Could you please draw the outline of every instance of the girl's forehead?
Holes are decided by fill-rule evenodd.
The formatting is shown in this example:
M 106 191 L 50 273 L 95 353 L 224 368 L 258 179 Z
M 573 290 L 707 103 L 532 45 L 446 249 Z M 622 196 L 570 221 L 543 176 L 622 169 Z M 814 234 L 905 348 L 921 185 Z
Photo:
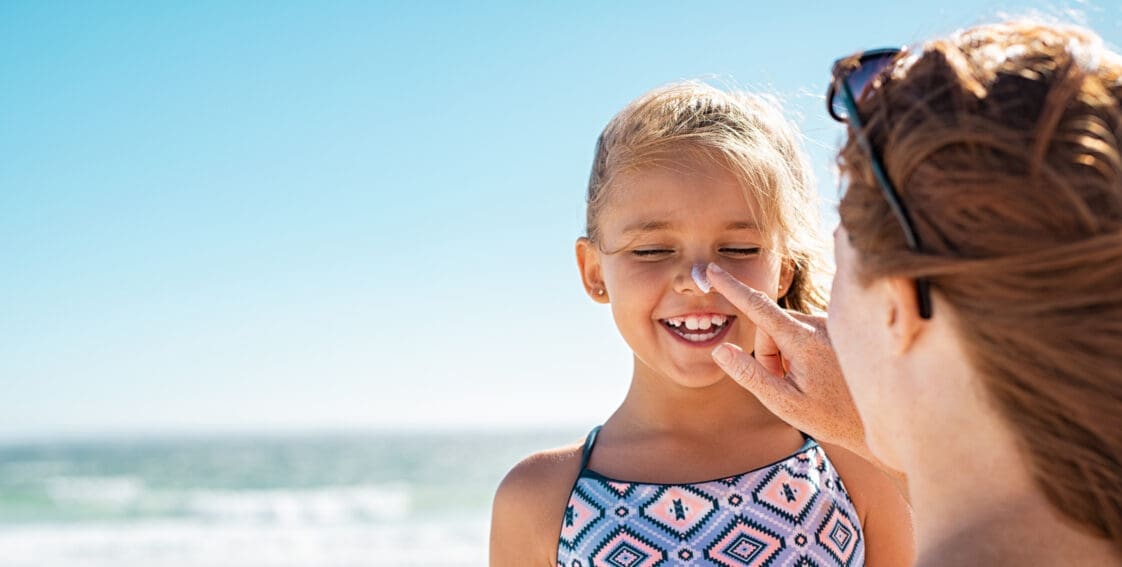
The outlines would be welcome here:
M 714 170 L 695 172 L 661 168 L 649 168 L 644 170 L 629 172 L 617 177 L 608 192 L 602 219 L 606 224 L 644 222 L 697 222 L 730 224 L 734 222 L 762 227 L 755 191 L 747 189 L 737 178 L 727 171 Z

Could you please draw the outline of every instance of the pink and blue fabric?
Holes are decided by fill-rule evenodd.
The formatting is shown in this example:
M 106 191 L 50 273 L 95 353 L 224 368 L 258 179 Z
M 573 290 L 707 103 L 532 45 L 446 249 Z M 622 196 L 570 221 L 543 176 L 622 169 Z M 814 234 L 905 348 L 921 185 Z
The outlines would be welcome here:
M 812 438 L 795 454 L 769 466 L 727 478 L 688 484 L 660 484 L 629 482 L 606 477 L 586 468 L 598 428 L 587 438 L 580 474 L 571 493 L 562 524 L 558 553 L 558 567 L 649 567 L 679 565 L 730 567 L 797 566 L 817 567 L 858 566 L 864 565 L 864 540 L 859 518 L 842 482 L 822 448 Z

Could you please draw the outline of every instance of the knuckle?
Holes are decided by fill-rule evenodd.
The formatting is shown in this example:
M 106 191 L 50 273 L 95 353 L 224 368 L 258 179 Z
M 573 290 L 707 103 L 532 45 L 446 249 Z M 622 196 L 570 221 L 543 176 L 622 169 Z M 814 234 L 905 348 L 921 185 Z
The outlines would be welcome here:
M 769 297 L 764 293 L 758 290 L 752 289 L 748 289 L 748 294 L 747 298 L 749 303 L 754 307 L 759 308 L 766 307 L 771 301 Z
M 742 359 L 735 362 L 733 372 L 733 377 L 737 378 L 740 381 L 749 382 L 754 378 L 755 374 L 751 364 Z

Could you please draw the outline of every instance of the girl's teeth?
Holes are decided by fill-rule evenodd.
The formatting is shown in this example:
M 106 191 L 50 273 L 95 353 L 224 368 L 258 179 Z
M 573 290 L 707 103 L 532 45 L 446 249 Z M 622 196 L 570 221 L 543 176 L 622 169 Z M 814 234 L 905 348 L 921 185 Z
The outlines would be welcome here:
M 712 339 L 717 336 L 720 332 L 710 332 L 712 333 L 699 334 L 701 335 L 696 334 L 684 335 L 685 338 L 693 342 L 704 342 Z
M 711 340 L 721 333 L 729 320 L 728 316 L 715 314 L 701 316 L 691 315 L 683 317 L 668 318 L 664 321 L 680 336 L 690 341 L 699 343 Z
M 721 327 L 728 323 L 728 316 L 716 315 L 691 316 L 670 318 L 666 319 L 666 322 L 670 327 L 693 331 L 700 330 L 704 331 L 714 327 Z

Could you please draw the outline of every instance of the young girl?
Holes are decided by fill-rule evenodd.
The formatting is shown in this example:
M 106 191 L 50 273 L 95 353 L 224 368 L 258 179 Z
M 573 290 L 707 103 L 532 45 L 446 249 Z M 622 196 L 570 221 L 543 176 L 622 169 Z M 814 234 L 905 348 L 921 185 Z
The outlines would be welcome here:
M 507 475 L 496 493 L 492 522 L 491 566 L 539 565 L 568 567 L 680 565 L 909 565 L 912 559 L 909 510 L 896 487 L 878 470 L 845 450 L 823 447 L 774 416 L 714 364 L 709 352 L 726 341 L 750 350 L 756 329 L 692 273 L 712 262 L 794 311 L 824 308 L 824 294 L 811 277 L 820 268 L 811 176 L 793 131 L 774 106 L 752 95 L 723 92 L 702 84 L 686 83 L 659 88 L 633 102 L 612 120 L 599 138 L 588 190 L 587 235 L 576 242 L 577 261 L 586 291 L 594 301 L 610 305 L 617 327 L 635 355 L 630 389 L 619 408 L 581 443 L 535 454 L 522 461 Z

